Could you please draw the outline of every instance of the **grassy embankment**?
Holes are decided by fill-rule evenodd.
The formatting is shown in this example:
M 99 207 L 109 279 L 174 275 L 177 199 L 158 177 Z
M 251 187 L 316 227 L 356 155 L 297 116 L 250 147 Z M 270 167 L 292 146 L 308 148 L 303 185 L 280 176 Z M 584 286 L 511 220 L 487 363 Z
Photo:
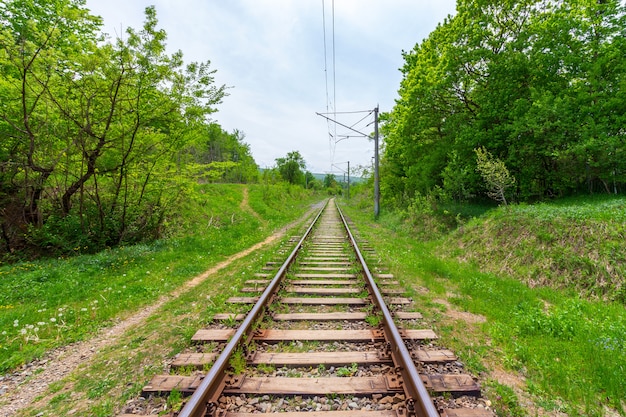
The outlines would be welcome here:
M 411 291 L 420 309 L 441 336 L 440 343 L 456 351 L 469 369 L 481 377 L 483 384 L 499 415 L 543 415 L 564 412 L 571 416 L 626 415 L 626 311 L 624 307 L 626 287 L 626 198 L 605 198 L 601 199 L 576 199 L 548 204 L 514 206 L 487 210 L 458 229 L 429 240 L 415 239 L 416 229 L 396 213 L 383 213 L 378 221 L 373 221 L 370 207 L 355 202 L 345 210 L 359 226 L 360 234 L 369 239 L 383 260 Z
M 0 373 L 6 372 L 41 355 L 49 349 L 91 337 L 99 329 L 153 302 L 227 257 L 261 241 L 280 227 L 298 218 L 310 207 L 310 203 L 322 198 L 310 195 L 300 188 L 283 186 L 210 184 L 197 187 L 199 192 L 188 199 L 177 218 L 170 220 L 168 227 L 172 237 L 151 243 L 113 249 L 93 255 L 79 255 L 67 258 L 51 259 L 0 266 Z M 242 204 L 245 186 L 249 191 L 247 204 Z

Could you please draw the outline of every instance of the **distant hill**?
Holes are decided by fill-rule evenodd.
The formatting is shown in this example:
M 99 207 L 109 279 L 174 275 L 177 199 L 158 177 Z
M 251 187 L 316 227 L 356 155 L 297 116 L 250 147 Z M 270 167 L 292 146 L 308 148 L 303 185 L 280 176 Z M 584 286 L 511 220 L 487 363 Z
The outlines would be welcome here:
M 364 182 L 368 179 L 366 178 L 360 177 L 350 176 L 350 183 L 359 183 Z M 326 175 L 326 173 L 312 173 L 314 177 L 318 180 L 323 181 Z M 335 174 L 335 177 L 337 181 L 341 183 L 344 182 L 344 175 L 342 174 Z M 259 168 L 260 173 L 262 174 L 266 169 L 264 168 Z M 346 182 L 347 180 L 347 175 L 345 180 Z

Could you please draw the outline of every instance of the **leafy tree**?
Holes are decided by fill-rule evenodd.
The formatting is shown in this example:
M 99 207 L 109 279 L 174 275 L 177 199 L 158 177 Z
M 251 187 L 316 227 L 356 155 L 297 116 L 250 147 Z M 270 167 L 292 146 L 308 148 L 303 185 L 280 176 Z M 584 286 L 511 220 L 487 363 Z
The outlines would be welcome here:
M 243 141 L 246 137 L 243 133 L 237 130 L 231 133 L 225 132 L 217 122 L 199 126 L 194 135 L 194 139 L 182 150 L 179 156 L 179 163 L 190 164 L 198 164 L 195 168 L 198 175 L 211 181 L 234 182 L 242 183 L 257 182 L 259 175 L 258 166 L 252 157 L 249 145 Z M 218 165 L 221 169 L 217 170 Z
M 515 178 L 511 176 L 503 161 L 496 158 L 483 147 L 475 149 L 477 161 L 477 169 L 480 173 L 486 184 L 487 194 L 490 198 L 507 205 L 506 194 L 507 189 L 511 188 L 515 183 Z
M 311 189 L 318 190 L 322 188 L 322 185 L 320 181 L 316 179 L 316 178 L 310 171 L 306 171 L 305 174 L 305 184 L 307 189 Z
M 334 174 L 329 173 L 325 175 L 324 180 L 324 187 L 329 188 L 333 188 L 338 186 L 338 184 L 336 178 Z
M 105 43 L 99 32 L 101 20 L 90 15 L 81 0 L 56 0 L 45 2 L 30 0 L 8 0 L 0 8 L 0 93 L 8 99 L 0 102 L 0 173 L 3 185 L 0 191 L 0 218 L 6 250 L 18 249 L 27 242 L 43 247 L 68 249 L 75 246 L 96 248 L 157 236 L 166 212 L 176 201 L 189 178 L 176 164 L 175 157 L 207 122 L 209 116 L 225 94 L 224 86 L 215 86 L 209 62 L 184 64 L 181 51 L 168 56 L 165 52 L 166 32 L 157 28 L 156 10 L 152 7 L 147 8 L 145 24 L 140 31 L 129 29 L 125 40 L 118 39 L 115 43 Z
M 298 151 L 290 151 L 286 157 L 276 159 L 277 168 L 282 178 L 291 184 L 299 184 L 304 185 L 304 174 L 303 170 L 306 166 L 304 159 Z
M 438 186 L 458 199 L 477 194 L 483 182 L 474 165 L 474 149 L 484 147 L 486 151 L 498 156 L 516 179 L 516 194 L 523 199 L 565 194 L 582 190 L 620 192 L 626 183 L 626 147 L 624 142 L 626 58 L 623 53 L 626 36 L 626 5 L 618 0 L 589 1 L 583 0 L 552 1 L 526 0 L 520 1 L 458 0 L 456 15 L 447 19 L 411 51 L 405 53 L 398 101 L 392 111 L 382 116 L 385 145 L 381 171 L 383 196 L 406 205 L 416 193 L 426 195 Z

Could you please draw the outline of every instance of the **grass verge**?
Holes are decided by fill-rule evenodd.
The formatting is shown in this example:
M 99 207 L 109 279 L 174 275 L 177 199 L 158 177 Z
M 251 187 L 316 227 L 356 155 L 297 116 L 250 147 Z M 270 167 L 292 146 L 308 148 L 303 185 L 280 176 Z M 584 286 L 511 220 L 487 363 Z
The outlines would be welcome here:
M 290 245 L 288 236 L 283 239 L 236 261 L 189 291 L 163 305 L 142 325 L 129 330 L 113 344 L 101 350 L 93 360 L 80 366 L 75 372 L 58 382 L 31 406 L 21 411 L 20 416 L 57 415 L 76 415 L 94 417 L 103 417 L 119 414 L 127 400 L 138 397 L 143 386 L 147 384 L 153 375 L 167 373 L 167 364 L 173 356 L 189 346 L 191 337 L 198 329 L 208 324 L 215 313 L 232 312 L 233 305 L 226 305 L 226 300 L 237 293 L 246 280 L 255 278 L 254 273 L 260 271 L 265 262 L 278 259 L 275 254 L 281 246 Z
M 626 366 L 626 312 L 620 303 L 582 299 L 576 289 L 531 288 L 519 280 L 506 274 L 484 273 L 478 264 L 464 262 L 442 255 L 455 250 L 448 247 L 456 240 L 443 238 L 436 241 L 416 240 L 407 228 L 398 226 L 397 215 L 384 213 L 374 222 L 370 208 L 345 207 L 345 211 L 358 226 L 359 233 L 368 240 L 396 276 L 412 289 L 414 299 L 440 336 L 440 342 L 456 351 L 470 370 L 481 377 L 487 392 L 499 415 L 546 415 L 558 411 L 574 416 L 600 416 L 612 413 L 626 415 Z M 477 239 L 472 248 L 479 247 L 482 243 Z M 476 219 L 474 227 L 479 228 L 480 219 Z M 472 250 L 465 247 L 464 254 Z
M 167 226 L 176 233 L 169 238 L 150 243 L 107 250 L 94 255 L 79 255 L 67 258 L 49 259 L 2 266 L 0 272 L 0 373 L 6 372 L 43 355 L 47 350 L 91 337 L 98 329 L 151 303 L 227 257 L 262 240 L 278 228 L 299 217 L 319 198 L 299 189 L 282 185 L 271 186 L 259 185 L 208 184 L 199 187 L 181 210 L 180 215 Z M 243 201 L 247 186 L 248 201 Z

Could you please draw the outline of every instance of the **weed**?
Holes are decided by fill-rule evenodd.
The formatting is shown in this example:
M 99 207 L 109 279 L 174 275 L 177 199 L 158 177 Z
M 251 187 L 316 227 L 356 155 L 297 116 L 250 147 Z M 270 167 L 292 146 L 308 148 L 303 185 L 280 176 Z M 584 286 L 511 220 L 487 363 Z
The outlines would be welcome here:
M 256 369 L 260 372 L 266 374 L 273 374 L 276 370 L 276 369 L 275 365 L 269 364 L 259 364 Z
M 382 320 L 382 314 L 378 313 L 376 314 L 369 314 L 365 317 L 365 321 L 371 326 L 373 327 L 377 327 L 381 324 Z
M 175 388 L 170 392 L 170 393 L 168 397 L 167 398 L 167 408 L 172 411 L 175 412 L 179 411 L 182 405 L 183 399 L 183 397 L 181 391 Z
M 358 369 L 358 365 L 357 363 L 353 363 L 352 365 L 348 367 L 346 366 L 337 368 L 336 371 L 337 376 L 342 377 L 349 377 L 353 376 L 357 373 Z
M 65 385 L 66 384 L 62 381 L 56 381 L 51 383 L 50 383 L 48 388 L 51 393 L 55 393 L 60 391 Z
M 70 393 L 68 392 L 60 394 L 59 394 L 53 397 L 50 401 L 50 405 L 55 405 L 63 402 L 68 400 L 70 397 Z
M 186 375 L 188 376 L 193 374 L 195 370 L 195 367 L 191 365 L 189 365 L 185 366 L 179 367 L 175 369 L 171 369 L 171 372 L 177 374 L 182 375 Z
M 202 368 L 202 372 L 205 373 L 209 372 L 213 364 L 213 362 L 209 362 L 211 363 L 207 363 L 203 364 Z
M 247 364 L 246 358 L 242 348 L 238 348 L 231 356 L 229 364 L 235 374 L 241 374 L 245 371 Z
M 223 319 L 223 324 L 227 326 L 228 327 L 236 327 L 238 323 L 238 321 L 235 314 L 230 314 L 224 321 Z
M 303 375 L 302 371 L 299 370 L 295 368 L 283 368 L 285 371 L 285 377 L 292 378 L 301 378 Z
M 488 397 L 492 399 L 493 406 L 498 416 L 525 417 L 526 415 L 524 410 L 520 405 L 517 396 L 511 388 L 507 386 L 494 381 L 489 381 L 488 385 Z
M 321 363 L 320 363 L 317 368 L 319 375 L 323 375 L 326 370 L 326 368 L 325 364 Z
M 107 379 L 102 379 L 97 381 L 96 381 L 94 386 L 87 392 L 87 398 L 92 399 L 99 398 L 105 395 L 114 385 L 114 381 Z

